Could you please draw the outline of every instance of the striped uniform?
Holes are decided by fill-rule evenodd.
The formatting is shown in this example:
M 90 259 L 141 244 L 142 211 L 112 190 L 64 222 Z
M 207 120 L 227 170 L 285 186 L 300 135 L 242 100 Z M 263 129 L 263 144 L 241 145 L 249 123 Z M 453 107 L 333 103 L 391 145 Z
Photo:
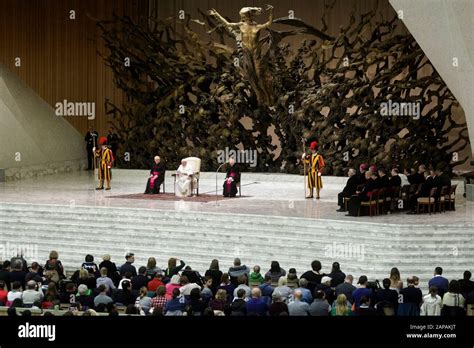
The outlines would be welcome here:
M 110 183 L 112 174 L 111 170 L 113 159 L 112 149 L 107 148 L 104 150 L 101 148 L 95 151 L 95 157 L 100 157 L 100 162 L 98 168 L 99 187 L 103 189 L 104 179 L 107 183 L 107 187 L 110 188 Z
M 318 190 L 323 187 L 321 176 L 317 174 L 321 172 L 325 165 L 325 163 L 322 155 L 315 153 L 316 154 L 307 155 L 305 159 L 306 165 L 309 165 L 308 172 L 308 185 L 309 189 L 315 188 Z

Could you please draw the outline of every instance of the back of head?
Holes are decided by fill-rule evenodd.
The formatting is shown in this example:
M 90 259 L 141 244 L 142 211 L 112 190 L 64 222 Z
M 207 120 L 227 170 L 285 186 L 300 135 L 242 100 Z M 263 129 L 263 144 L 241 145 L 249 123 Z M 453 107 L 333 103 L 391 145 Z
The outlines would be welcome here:
M 316 272 L 319 272 L 321 270 L 322 266 L 320 261 L 316 260 L 314 260 L 311 264 L 312 270 Z
M 325 297 L 325 293 L 323 291 L 319 290 L 316 289 L 315 291 L 314 298 L 317 299 L 324 299 Z
M 466 270 L 463 274 L 463 279 L 467 281 L 470 280 L 470 279 L 472 275 L 470 271 Z
M 234 263 L 233 263 L 235 267 L 241 266 L 241 262 L 240 258 L 235 258 L 234 261 Z
M 237 297 L 240 298 L 244 298 L 246 294 L 246 291 L 243 289 L 239 289 L 237 292 Z
M 443 271 L 442 267 L 436 267 L 434 273 L 436 275 L 442 275 Z
M 302 288 L 307 288 L 308 284 L 308 281 L 304 278 L 300 278 L 299 281 L 299 286 Z
M 391 280 L 388 278 L 383 279 L 383 283 L 382 281 L 383 287 L 385 289 L 389 289 L 391 284 Z
M 239 285 L 244 284 L 248 283 L 247 282 L 247 277 L 244 275 L 240 275 L 237 280 L 237 281 Z

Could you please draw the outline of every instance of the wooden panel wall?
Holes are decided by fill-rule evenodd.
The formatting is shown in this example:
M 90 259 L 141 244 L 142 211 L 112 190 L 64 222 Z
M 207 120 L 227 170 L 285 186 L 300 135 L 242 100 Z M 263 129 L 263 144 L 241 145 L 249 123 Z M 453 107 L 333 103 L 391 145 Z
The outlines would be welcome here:
M 99 31 L 93 18 L 102 19 L 111 18 L 112 13 L 129 16 L 138 22 L 148 13 L 148 0 L 1 0 L 0 5 L 0 62 L 9 67 L 37 93 L 52 106 L 65 99 L 74 102 L 96 102 L 96 120 L 88 121 L 86 117 L 67 117 L 68 121 L 82 133 L 86 132 L 88 124 L 93 124 L 101 134 L 106 134 L 110 118 L 105 116 L 104 105 L 106 98 L 120 104 L 124 94 L 114 86 L 112 72 L 96 52 L 105 52 L 103 42 L 99 36 Z M 21 58 L 21 67 L 15 67 L 15 57 Z M 70 10 L 75 10 L 76 20 L 69 18 Z

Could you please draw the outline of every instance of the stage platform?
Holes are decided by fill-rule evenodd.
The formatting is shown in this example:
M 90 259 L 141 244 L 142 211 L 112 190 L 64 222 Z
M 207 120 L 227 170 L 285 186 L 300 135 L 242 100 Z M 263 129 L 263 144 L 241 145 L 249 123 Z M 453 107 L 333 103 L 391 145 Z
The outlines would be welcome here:
M 464 201 L 462 189 L 458 191 L 456 211 L 430 215 L 411 215 L 396 213 L 373 217 L 349 217 L 337 212 L 336 197 L 347 179 L 340 177 L 325 177 L 320 201 L 304 199 L 303 177 L 299 175 L 243 173 L 242 197 L 220 199 L 224 175 L 220 173 L 217 180 L 218 192 L 216 197 L 216 173 L 201 173 L 200 192 L 205 199 L 198 202 L 155 198 L 140 199 L 138 195 L 144 191 L 148 170 L 114 170 L 111 191 L 95 191 L 96 179 L 92 172 L 61 174 L 0 184 L 0 243 L 3 247 L 3 259 L 7 249 L 14 250 L 14 246 L 25 245 L 31 247 L 32 256 L 29 260 L 46 261 L 50 249 L 57 249 L 67 270 L 79 267 L 87 253 L 92 253 L 99 261 L 102 254 L 109 253 L 118 265 L 123 264 L 125 252 L 135 252 L 137 266 L 145 265 L 148 257 L 155 256 L 160 267 L 166 267 L 166 260 L 172 256 L 181 258 L 199 272 L 204 272 L 213 258 L 219 258 L 223 271 L 230 266 L 234 257 L 240 257 L 247 266 L 261 265 L 263 272 L 268 269 L 272 260 L 278 260 L 284 269 L 295 267 L 300 274 L 309 269 L 311 261 L 317 259 L 322 261 L 323 271 L 329 272 L 332 261 L 340 262 L 343 271 L 357 276 L 367 274 L 371 279 L 387 277 L 391 267 L 398 266 L 404 279 L 410 275 L 420 276 L 424 288 L 436 265 L 442 265 L 448 278 L 461 278 L 464 270 L 471 269 L 474 262 L 474 203 Z M 173 179 L 168 171 L 166 181 L 166 193 L 173 193 Z

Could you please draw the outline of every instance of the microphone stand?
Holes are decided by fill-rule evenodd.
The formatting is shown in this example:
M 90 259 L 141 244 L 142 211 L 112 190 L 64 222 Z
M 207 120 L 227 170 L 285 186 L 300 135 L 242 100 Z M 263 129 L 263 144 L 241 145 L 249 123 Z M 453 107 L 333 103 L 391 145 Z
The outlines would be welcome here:
M 218 178 L 218 174 L 222 166 L 228 163 L 229 162 L 225 162 L 221 164 L 218 168 L 216 172 L 216 207 L 218 204 Z

